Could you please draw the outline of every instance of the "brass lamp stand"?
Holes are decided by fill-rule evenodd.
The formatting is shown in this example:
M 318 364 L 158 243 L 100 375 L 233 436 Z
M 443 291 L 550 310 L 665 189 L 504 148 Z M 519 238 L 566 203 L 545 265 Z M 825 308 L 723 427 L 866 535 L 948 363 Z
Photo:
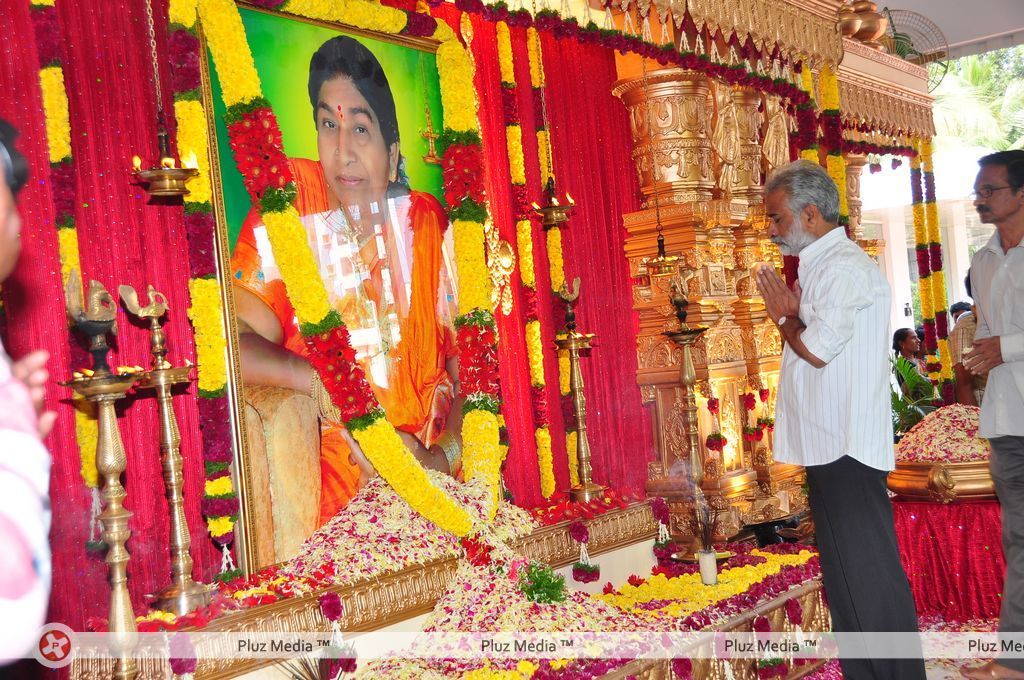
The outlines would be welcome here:
M 591 348 L 591 341 L 595 335 L 581 333 L 576 330 L 576 321 L 573 305 L 579 296 L 580 280 L 578 276 L 573 282 L 572 292 L 564 282 L 557 295 L 567 304 L 566 319 L 566 334 L 556 338 L 555 343 L 558 349 L 569 353 L 570 365 L 570 389 L 573 399 L 577 428 L 577 457 L 580 483 L 569 490 L 574 501 L 588 502 L 603 495 L 607 487 L 593 483 L 590 451 L 586 426 L 586 405 L 583 380 L 579 362 L 580 352 Z
M 673 281 L 671 290 L 670 301 L 675 308 L 680 328 L 676 331 L 669 331 L 663 334 L 682 348 L 681 382 L 683 387 L 683 406 L 684 426 L 689 446 L 691 474 L 696 490 L 700 491 L 704 476 L 704 464 L 700 447 L 695 394 L 696 374 L 692 358 L 691 347 L 708 328 L 698 327 L 692 328 L 686 324 L 686 311 L 687 301 L 677 284 Z
M 212 594 L 209 586 L 191 580 L 193 562 L 190 552 L 190 536 L 184 511 L 183 492 L 182 458 L 180 452 L 180 435 L 172 403 L 173 386 L 191 382 L 192 365 L 173 367 L 166 359 L 166 337 L 159 322 L 167 310 L 167 299 L 150 285 L 148 289 L 149 305 L 141 307 L 136 292 L 131 286 L 121 285 L 119 291 L 127 309 L 141 319 L 148 319 L 150 324 L 152 365 L 150 369 L 141 375 L 138 385 L 140 389 L 154 389 L 159 406 L 162 462 L 169 509 L 172 583 L 154 596 L 154 606 L 181 616 L 207 604 Z
M 102 527 L 101 537 L 108 547 L 106 557 L 111 588 L 109 604 L 108 625 L 115 654 L 114 679 L 130 680 L 136 677 L 139 669 L 130 653 L 135 644 L 136 624 L 127 585 L 127 565 L 130 557 L 125 545 L 130 537 L 129 520 L 133 514 L 123 506 L 127 494 L 119 478 L 126 468 L 126 456 L 118 425 L 115 405 L 136 382 L 138 375 L 133 373 L 121 374 L 111 372 L 106 359 L 109 348 L 106 338 L 108 333 L 116 334 L 116 303 L 107 290 L 97 281 L 90 282 L 88 294 L 83 305 L 80 277 L 74 270 L 68 280 L 66 295 L 68 311 L 77 330 L 90 337 L 90 349 L 94 362 L 93 369 L 75 373 L 72 381 L 65 383 L 97 407 L 98 429 L 96 464 L 102 480 L 102 496 L 106 505 L 99 517 Z

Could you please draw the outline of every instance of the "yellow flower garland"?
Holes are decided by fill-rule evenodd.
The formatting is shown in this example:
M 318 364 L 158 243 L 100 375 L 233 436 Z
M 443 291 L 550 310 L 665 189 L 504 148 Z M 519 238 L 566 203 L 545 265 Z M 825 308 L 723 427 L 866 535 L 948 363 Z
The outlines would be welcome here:
M 492 288 L 484 250 L 474 246 L 484 239 L 484 226 L 480 223 L 456 219 L 452 225 L 455 248 L 456 266 L 459 282 L 459 294 L 458 305 L 460 314 L 466 314 L 475 309 L 490 309 Z
M 442 528 L 459 536 L 467 535 L 473 530 L 473 522 L 466 510 L 432 482 L 426 471 L 418 462 L 402 441 L 394 427 L 385 418 L 380 418 L 367 427 L 351 432 L 361 449 L 379 473 L 395 490 L 399 491 L 412 508 Z
M 294 208 L 290 206 L 283 212 L 265 212 L 262 217 L 270 240 L 274 246 L 274 254 L 283 278 L 287 283 L 288 296 L 300 321 L 307 323 L 317 323 L 326 318 L 332 309 L 324 286 L 309 246 L 306 233 Z
M 565 396 L 569 394 L 571 389 L 571 363 L 568 351 L 560 351 L 558 356 L 559 378 L 559 390 L 561 395 Z M 566 337 L 563 333 L 558 337 Z
M 562 245 L 562 236 L 560 227 L 550 228 L 546 233 L 547 247 L 547 251 L 549 262 L 549 271 L 552 291 L 556 292 L 560 290 L 565 282 L 564 271 L 564 263 Z
M 525 329 L 525 338 L 528 352 L 529 368 L 531 383 L 534 387 L 543 387 L 545 383 L 543 364 L 543 349 L 540 324 L 539 320 L 532 320 L 527 322 Z
M 538 145 L 538 152 L 540 167 L 540 173 L 541 185 L 545 186 L 552 175 L 552 171 L 549 160 L 550 148 L 549 132 L 545 129 L 538 129 L 536 133 Z
M 537 30 L 532 26 L 527 29 L 527 42 L 531 84 L 532 88 L 540 88 L 546 85 L 545 77 L 543 67 L 541 47 Z
M 476 131 L 478 127 L 476 112 L 476 99 L 472 81 L 473 65 L 467 52 L 458 41 L 453 39 L 443 43 L 437 49 L 436 56 L 445 126 L 457 132 Z
M 207 518 L 206 522 L 209 534 L 214 538 L 226 535 L 234 529 L 234 523 L 231 517 L 214 517 Z
M 216 479 L 206 480 L 204 487 L 205 494 L 209 496 L 222 496 L 230 494 L 233 492 L 230 476 L 224 476 Z
M 189 183 L 189 202 L 202 203 L 210 202 L 212 198 L 208 152 L 208 143 L 206 115 L 201 102 L 192 100 L 180 100 L 174 102 L 174 113 L 177 123 L 177 142 L 179 154 L 182 159 L 194 156 L 199 174 Z
M 87 487 L 94 489 L 98 487 L 99 475 L 95 460 L 98 444 L 98 423 L 95 405 L 77 394 L 72 403 L 75 410 L 75 428 L 80 454 L 80 469 L 81 475 Z
M 699 572 L 670 578 L 662 574 L 652 576 L 639 586 L 625 584 L 617 594 L 599 595 L 595 596 L 614 607 L 643 616 L 681 618 L 733 596 L 745 592 L 768 577 L 777 574 L 785 567 L 806 564 L 815 554 L 805 550 L 795 555 L 778 555 L 754 549 L 750 554 L 765 557 L 766 563 L 722 570 L 717 585 L 703 586 Z M 636 606 L 656 600 L 669 600 L 673 603 L 649 614 Z
M 462 433 L 464 450 L 476 451 L 475 455 L 463 458 L 463 472 L 465 480 L 482 479 L 494 493 L 489 500 L 488 511 L 488 519 L 492 519 L 496 513 L 502 464 L 508 449 L 499 443 L 499 416 L 485 410 L 477 409 L 466 413 L 463 420 Z
M 515 78 L 510 33 L 508 25 L 503 21 L 499 21 L 496 25 L 496 38 L 500 76 L 502 83 L 511 85 L 515 83 Z
M 821 108 L 824 110 L 839 110 L 840 106 L 837 75 L 835 69 L 832 65 L 827 63 L 822 69 L 819 75 L 819 84 L 821 95 Z
M 307 4 L 316 7 L 326 6 L 321 17 L 332 20 L 344 17 L 344 22 L 353 26 L 376 32 L 394 34 L 398 33 L 406 26 L 407 20 L 406 13 L 396 8 L 389 7 L 367 0 L 348 0 L 342 3 L 335 0 L 293 0 L 288 3 L 288 11 L 300 14 L 302 6 Z
M 826 168 L 829 175 L 837 185 L 839 196 L 840 215 L 848 216 L 847 186 L 846 177 L 846 168 L 844 158 L 840 155 L 830 154 L 826 156 Z
M 46 131 L 49 149 L 49 163 L 58 163 L 71 156 L 70 127 L 68 103 L 62 68 L 58 66 L 50 66 L 40 70 L 40 80 L 45 118 Z
M 535 433 L 537 448 L 538 463 L 540 474 L 540 486 L 543 498 L 550 498 L 553 494 L 555 490 L 555 482 L 553 470 L 553 463 L 552 442 L 549 428 L 546 426 L 537 428 Z
M 576 430 L 566 432 L 566 447 L 568 458 L 570 482 L 572 486 L 576 486 L 580 484 L 579 473 L 579 463 L 577 455 L 578 434 Z
M 193 326 L 197 361 L 200 368 L 198 375 L 198 386 L 201 391 L 208 393 L 215 393 L 223 389 L 226 383 L 226 339 L 223 328 L 223 316 L 219 283 L 214 279 L 197 278 L 189 281 L 191 304 L 188 310 L 188 316 Z
M 522 139 L 522 131 L 520 125 L 507 125 L 506 129 L 507 151 L 509 155 L 510 176 L 512 184 L 524 185 L 526 181 L 525 168 L 525 162 Z
M 51 7 L 55 6 L 55 0 L 32 0 L 31 5 L 37 7 Z
M 72 270 L 82 273 L 79 256 L 79 246 L 77 232 L 74 228 L 65 228 L 57 230 L 58 242 L 58 247 L 63 287 L 66 287 Z
M 170 0 L 168 10 L 168 18 L 170 23 L 188 27 L 192 27 L 196 20 L 197 8 L 198 0 Z
M 520 277 L 523 284 L 531 289 L 536 287 L 535 276 L 532 236 L 532 223 L 528 220 L 524 220 L 517 223 L 516 228 L 518 258 L 520 269 Z
M 251 50 L 238 48 L 243 45 L 248 45 L 246 36 L 238 9 L 232 0 L 198 0 L 198 9 L 204 29 L 204 34 L 211 53 L 215 55 L 214 62 L 222 90 L 222 97 L 226 107 L 254 100 L 262 95 L 259 77 L 254 64 Z

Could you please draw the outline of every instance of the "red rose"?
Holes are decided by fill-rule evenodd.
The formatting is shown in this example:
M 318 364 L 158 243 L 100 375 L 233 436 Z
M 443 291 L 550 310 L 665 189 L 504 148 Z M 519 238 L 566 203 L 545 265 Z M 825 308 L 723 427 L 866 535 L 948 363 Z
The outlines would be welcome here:
M 741 401 L 744 408 L 749 411 L 755 409 L 757 401 L 755 395 L 752 393 L 746 393 L 741 396 Z

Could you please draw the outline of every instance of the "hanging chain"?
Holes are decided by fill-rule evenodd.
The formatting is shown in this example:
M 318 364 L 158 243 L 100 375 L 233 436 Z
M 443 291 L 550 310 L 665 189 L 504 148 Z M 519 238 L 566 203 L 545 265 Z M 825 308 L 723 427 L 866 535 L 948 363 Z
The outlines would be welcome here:
M 163 113 L 163 104 L 161 83 L 159 73 L 158 60 L 153 16 L 152 11 L 152 0 L 146 0 L 145 5 L 149 37 L 150 54 L 152 63 L 154 80 L 156 91 L 156 99 L 158 114 L 162 119 Z

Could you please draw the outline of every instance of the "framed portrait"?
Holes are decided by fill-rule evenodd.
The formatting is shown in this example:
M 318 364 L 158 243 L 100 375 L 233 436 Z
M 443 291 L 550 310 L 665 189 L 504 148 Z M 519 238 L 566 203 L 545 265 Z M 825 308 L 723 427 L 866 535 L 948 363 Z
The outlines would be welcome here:
M 399 432 L 427 445 L 439 436 L 454 399 L 454 381 L 447 368 L 456 358 L 453 324 L 457 311 L 457 275 L 451 234 L 442 205 L 442 168 L 433 143 L 444 123 L 434 45 L 430 40 L 377 34 L 242 6 L 239 10 L 265 96 L 279 124 L 284 149 L 298 192 L 294 202 L 331 304 L 345 322 L 358 361 Z M 204 70 L 204 96 L 213 119 L 215 209 L 222 243 L 222 270 L 232 283 L 230 316 L 237 453 L 235 474 L 242 506 L 238 527 L 239 553 L 249 571 L 294 557 L 303 541 L 347 504 L 365 479 L 365 464 L 354 455 L 347 431 L 325 419 L 311 367 L 303 361 L 304 343 L 265 229 L 242 180 L 245 166 L 263 161 L 234 153 L 229 139 L 220 84 L 211 63 Z M 270 134 L 256 125 L 245 134 Z

